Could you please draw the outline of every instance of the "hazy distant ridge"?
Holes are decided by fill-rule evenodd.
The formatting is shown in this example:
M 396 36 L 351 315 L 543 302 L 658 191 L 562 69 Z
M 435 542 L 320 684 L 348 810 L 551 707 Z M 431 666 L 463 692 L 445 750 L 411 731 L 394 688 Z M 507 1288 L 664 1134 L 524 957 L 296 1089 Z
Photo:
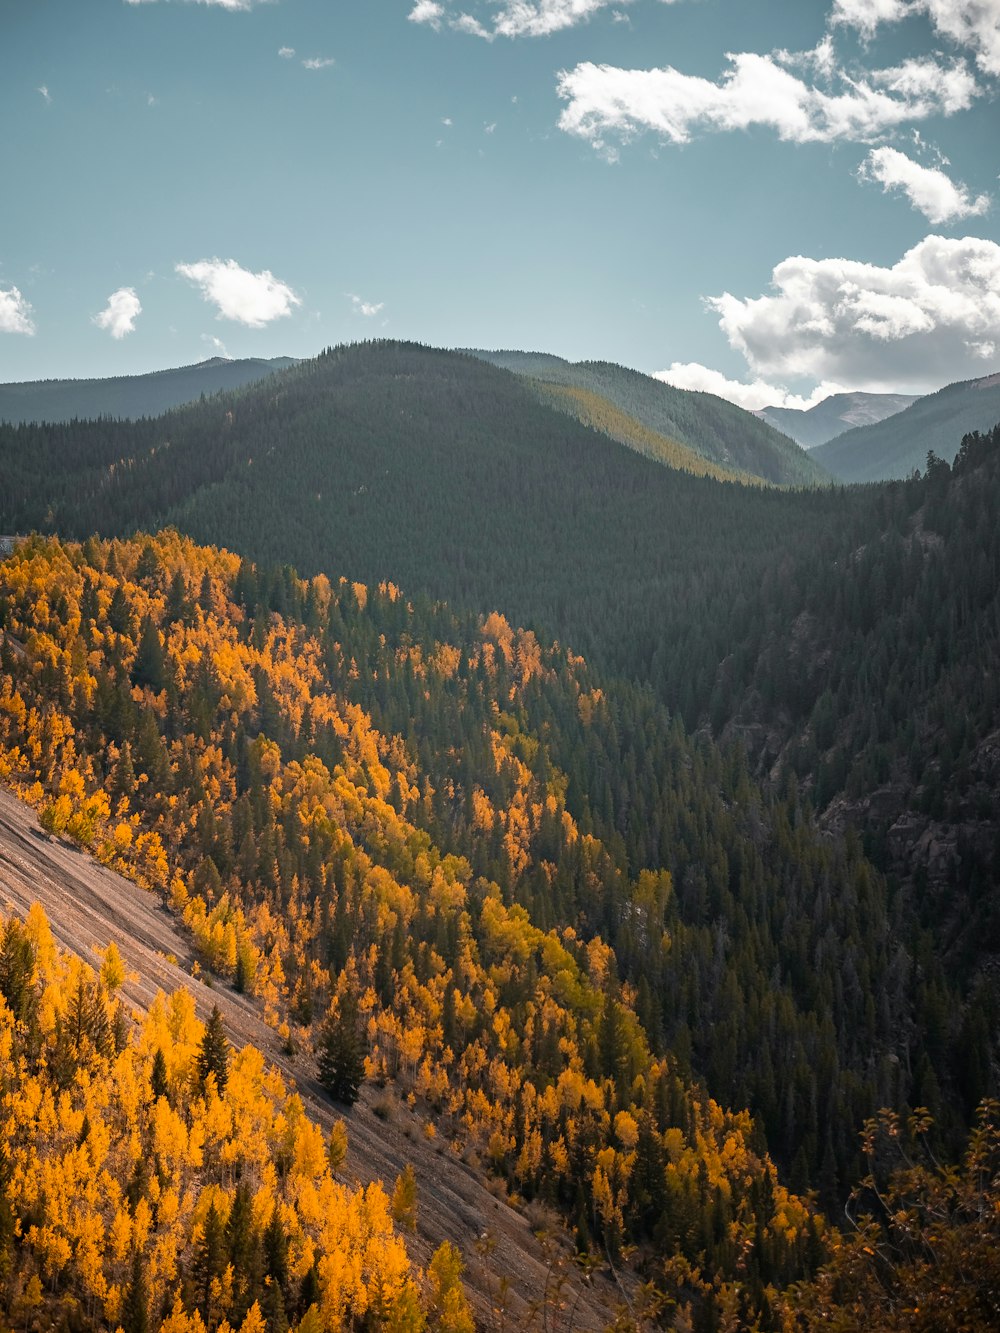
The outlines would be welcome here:
M 898 413 L 917 401 L 917 396 L 900 394 L 879 394 L 860 392 L 834 394 L 807 410 L 778 407 L 767 407 L 754 414 L 785 433 L 805 448 L 814 449 L 848 430 L 877 423 Z
M 156 416 L 175 407 L 221 391 L 233 390 L 263 379 L 296 363 L 295 358 L 280 357 L 269 359 L 250 358 L 233 360 L 213 358 L 197 364 L 143 374 L 99 379 L 53 380 L 0 384 L 0 420 L 14 423 L 47 421 L 54 422 L 99 418 L 132 419 Z

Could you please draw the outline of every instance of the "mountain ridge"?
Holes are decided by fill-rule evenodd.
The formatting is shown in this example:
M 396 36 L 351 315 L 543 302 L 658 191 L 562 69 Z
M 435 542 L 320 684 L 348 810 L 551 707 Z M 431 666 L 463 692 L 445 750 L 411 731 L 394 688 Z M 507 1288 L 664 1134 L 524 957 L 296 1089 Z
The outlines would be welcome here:
M 772 406 L 758 410 L 755 415 L 767 421 L 807 449 L 814 449 L 852 428 L 874 424 L 896 414 L 917 401 L 919 395 L 865 393 L 860 391 L 833 394 L 806 410 Z
M 73 379 L 51 379 L 0 384 L 0 421 L 15 424 L 46 421 L 55 423 L 94 418 L 135 419 L 160 415 L 167 410 L 196 400 L 201 396 L 239 388 L 297 364 L 297 359 L 288 357 L 235 359 L 212 357 L 200 362 L 131 375 Z
M 846 431 L 813 450 L 817 460 L 842 482 L 900 480 L 925 467 L 928 453 L 933 452 L 950 464 L 956 456 L 963 436 L 973 431 L 989 431 L 1000 418 L 1000 372 L 973 379 L 955 382 L 917 400 L 902 411 L 879 422 Z

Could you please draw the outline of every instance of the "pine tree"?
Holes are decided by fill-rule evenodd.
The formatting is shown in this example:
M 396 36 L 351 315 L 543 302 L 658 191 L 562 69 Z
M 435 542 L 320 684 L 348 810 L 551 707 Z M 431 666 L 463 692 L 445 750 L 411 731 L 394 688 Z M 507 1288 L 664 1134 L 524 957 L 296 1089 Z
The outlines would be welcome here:
M 133 684 L 140 687 L 147 686 L 157 693 L 164 688 L 165 680 L 165 668 L 163 650 L 158 630 L 151 617 L 147 615 L 143 618 L 136 655 L 131 674 Z
M 194 1302 L 204 1315 L 208 1314 L 213 1279 L 220 1277 L 226 1266 L 226 1253 L 225 1234 L 222 1219 L 213 1201 L 206 1215 L 201 1243 L 195 1255 L 192 1270 L 192 1280 L 194 1288 Z
M 229 1057 L 229 1045 L 225 1035 L 221 1012 L 216 1004 L 213 1009 L 205 1028 L 196 1063 L 196 1070 L 199 1088 L 204 1091 L 209 1074 L 214 1074 L 217 1090 L 220 1096 L 224 1093 L 228 1079 Z
M 317 1046 L 317 1062 L 321 1083 L 337 1100 L 351 1106 L 357 1100 L 364 1075 L 364 1060 L 358 1030 L 357 1001 L 353 996 L 346 994 L 340 998 L 336 1011 L 331 1007 L 320 1031 Z
M 133 1253 L 131 1277 L 121 1309 L 121 1326 L 124 1333 L 148 1333 L 149 1327 L 148 1307 L 149 1297 L 145 1268 L 141 1252 L 138 1247 Z
M 136 772 L 135 767 L 132 763 L 132 747 L 126 740 L 120 751 L 111 774 L 111 796 L 112 806 L 117 806 L 121 800 L 131 800 L 136 788 Z
M 150 1083 L 153 1098 L 165 1097 L 169 1098 L 169 1087 L 167 1066 L 163 1051 L 158 1047 L 154 1053 Z

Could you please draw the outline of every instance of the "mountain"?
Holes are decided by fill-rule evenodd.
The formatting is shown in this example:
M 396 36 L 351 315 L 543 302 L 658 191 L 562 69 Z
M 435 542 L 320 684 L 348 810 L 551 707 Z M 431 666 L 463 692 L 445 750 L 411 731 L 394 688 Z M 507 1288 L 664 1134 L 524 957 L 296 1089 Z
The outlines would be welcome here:
M 16 423 L 31 422 L 65 422 L 76 419 L 100 418 L 133 419 L 159 415 L 173 407 L 225 390 L 232 390 L 263 379 L 296 363 L 292 358 L 230 360 L 222 358 L 212 358 L 194 365 L 137 375 L 87 380 L 54 380 L 0 384 L 0 421 Z
M 829 475 L 784 434 L 740 408 L 714 395 L 677 389 L 645 374 L 606 362 L 572 363 L 548 354 L 472 349 L 470 354 L 522 376 L 534 384 L 544 400 L 640 451 L 693 471 L 689 463 L 669 456 L 670 446 L 689 451 L 726 472 L 786 485 L 813 485 L 829 483 Z
M 83 539 L 95 532 L 109 537 L 170 524 L 204 542 L 213 541 L 265 565 L 292 563 L 302 574 L 337 573 L 375 587 L 387 583 L 467 609 L 491 608 L 582 655 L 608 678 L 639 682 L 690 729 L 742 744 L 763 784 L 795 778 L 825 819 L 863 832 L 880 867 L 963 902 L 970 878 L 992 882 L 994 820 L 973 814 L 996 788 L 989 738 L 1000 726 L 992 695 L 981 690 L 997 646 L 989 568 L 991 505 L 1000 510 L 992 462 L 947 479 L 946 505 L 936 499 L 941 472 L 902 487 L 790 490 L 732 485 L 669 470 L 542 404 L 527 382 L 476 358 L 388 342 L 336 349 L 254 387 L 130 426 L 104 422 L 0 429 L 0 470 L 10 483 L 0 498 L 0 532 L 48 531 Z M 995 896 L 988 893 L 970 956 L 993 951 Z M 965 717 L 972 767 L 956 760 L 967 744 L 947 727 L 921 718 Z M 966 591 L 959 627 L 952 589 L 975 572 L 976 595 Z M 861 800 L 885 782 L 893 794 Z M 636 850 L 656 845 L 636 830 Z
M 737 607 L 790 545 L 809 545 L 826 526 L 850 527 L 847 515 L 866 503 L 860 496 L 727 485 L 664 467 L 541 402 L 533 383 L 472 356 L 388 341 L 337 348 L 252 387 L 134 424 L 102 422 L 0 428 L 0 469 L 10 484 L 0 495 L 0 533 L 43 531 L 82 538 L 173 524 L 199 540 L 217 542 L 266 564 L 290 562 L 307 575 L 330 569 L 374 585 L 386 580 L 463 606 L 496 608 L 518 623 L 549 630 L 598 663 L 633 676 L 641 664 L 669 681 L 683 711 L 704 671 L 714 670 L 729 631 L 714 602 L 721 587 L 732 590 Z M 702 395 L 680 395 L 681 404 L 719 403 Z M 783 437 L 733 407 L 758 432 Z
M 853 392 L 832 395 L 807 410 L 773 407 L 764 408 L 755 414 L 789 436 L 806 449 L 813 449 L 850 429 L 875 424 L 898 413 L 917 401 L 917 396 L 897 394 L 880 394 Z
M 989 430 L 1000 418 L 1000 372 L 979 379 L 955 383 L 919 399 L 899 413 L 875 424 L 849 430 L 816 449 L 813 456 L 836 477 L 848 483 L 904 478 L 914 471 L 924 469 L 929 451 L 951 462 L 962 438 L 968 432 Z

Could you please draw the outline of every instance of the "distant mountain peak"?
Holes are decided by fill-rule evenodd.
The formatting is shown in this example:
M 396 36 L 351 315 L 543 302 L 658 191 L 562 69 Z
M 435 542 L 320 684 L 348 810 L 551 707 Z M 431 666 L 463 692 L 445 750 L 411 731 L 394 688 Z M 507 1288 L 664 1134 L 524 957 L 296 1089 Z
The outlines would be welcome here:
M 754 414 L 784 432 L 806 449 L 815 449 L 849 429 L 874 424 L 900 412 L 917 400 L 917 396 L 894 393 L 870 393 L 863 391 L 848 391 L 831 395 L 807 410 L 774 406 L 761 409 Z

